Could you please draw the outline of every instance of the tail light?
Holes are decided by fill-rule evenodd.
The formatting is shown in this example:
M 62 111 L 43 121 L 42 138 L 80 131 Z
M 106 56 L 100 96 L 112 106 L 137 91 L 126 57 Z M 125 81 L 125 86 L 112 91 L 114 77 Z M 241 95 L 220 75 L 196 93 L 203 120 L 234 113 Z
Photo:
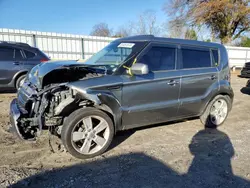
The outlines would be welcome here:
M 39 60 L 41 61 L 39 62 L 43 63 L 48 61 L 48 59 L 47 58 L 43 58 Z

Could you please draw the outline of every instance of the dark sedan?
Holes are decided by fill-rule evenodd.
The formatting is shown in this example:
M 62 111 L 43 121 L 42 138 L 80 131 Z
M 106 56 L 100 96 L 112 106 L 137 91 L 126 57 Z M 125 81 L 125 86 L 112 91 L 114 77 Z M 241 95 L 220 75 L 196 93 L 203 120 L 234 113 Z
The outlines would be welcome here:
M 241 69 L 241 73 L 240 77 L 250 78 L 250 62 L 249 62 L 245 63 L 245 64 L 242 70 Z

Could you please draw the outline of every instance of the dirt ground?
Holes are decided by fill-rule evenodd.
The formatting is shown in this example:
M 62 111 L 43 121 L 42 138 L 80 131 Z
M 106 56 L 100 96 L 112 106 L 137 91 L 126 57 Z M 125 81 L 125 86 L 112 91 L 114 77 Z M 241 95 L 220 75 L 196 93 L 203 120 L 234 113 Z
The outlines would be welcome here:
M 79 160 L 72 157 L 62 149 L 60 141 L 51 136 L 52 149 L 49 144 L 49 136 L 46 132 L 35 142 L 22 142 L 16 138 L 8 131 L 9 127 L 9 119 L 8 115 L 10 102 L 15 96 L 15 94 L 0 93 L 0 187 L 106 187 L 201 187 L 250 187 L 250 117 L 249 113 L 250 109 L 250 91 L 244 88 L 247 80 L 233 75 L 232 78 L 232 84 L 235 94 L 233 109 L 224 125 L 216 129 L 204 129 L 199 119 L 191 120 L 175 123 L 171 123 L 118 133 L 114 140 L 110 149 L 104 155 L 88 160 Z

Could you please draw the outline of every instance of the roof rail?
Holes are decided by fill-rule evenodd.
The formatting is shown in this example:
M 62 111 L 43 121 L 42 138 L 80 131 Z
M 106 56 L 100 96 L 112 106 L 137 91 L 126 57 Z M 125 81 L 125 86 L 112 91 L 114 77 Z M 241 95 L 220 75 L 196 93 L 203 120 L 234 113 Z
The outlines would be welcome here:
M 26 43 L 19 42 L 7 41 L 0 41 L 0 44 L 13 44 L 22 46 L 26 46 L 30 47 L 30 45 Z

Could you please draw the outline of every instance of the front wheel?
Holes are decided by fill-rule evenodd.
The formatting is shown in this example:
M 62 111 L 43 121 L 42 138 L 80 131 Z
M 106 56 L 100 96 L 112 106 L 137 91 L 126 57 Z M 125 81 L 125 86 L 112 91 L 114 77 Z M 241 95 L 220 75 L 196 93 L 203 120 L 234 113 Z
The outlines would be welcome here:
M 231 108 L 232 104 L 230 96 L 218 95 L 211 101 L 210 102 L 207 107 L 203 114 L 200 117 L 201 122 L 207 127 L 210 128 L 215 128 L 223 124 L 225 121 Z
M 69 116 L 66 120 L 62 128 L 61 137 L 63 144 L 70 154 L 77 158 L 83 159 L 88 158 L 94 157 L 101 154 L 106 151 L 110 144 L 113 138 L 114 134 L 114 126 L 112 121 L 110 117 L 105 113 L 97 109 L 88 107 L 86 108 L 78 109 Z

